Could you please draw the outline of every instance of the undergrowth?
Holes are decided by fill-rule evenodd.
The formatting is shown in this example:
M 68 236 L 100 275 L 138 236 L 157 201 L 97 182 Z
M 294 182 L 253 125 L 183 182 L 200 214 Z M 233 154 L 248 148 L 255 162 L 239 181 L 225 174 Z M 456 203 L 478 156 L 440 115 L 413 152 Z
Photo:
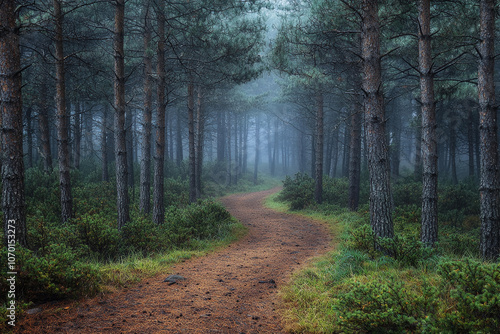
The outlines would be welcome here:
M 77 174 L 73 190 L 75 217 L 65 224 L 60 223 L 59 213 L 60 209 L 57 176 L 56 172 L 48 174 L 36 169 L 29 169 L 26 174 L 27 206 L 27 235 L 29 248 L 16 247 L 16 319 L 31 305 L 54 300 L 91 296 L 103 291 L 112 291 L 165 271 L 173 264 L 194 257 L 201 256 L 219 247 L 226 245 L 245 234 L 245 228 L 231 217 L 221 204 L 209 197 L 192 204 L 188 203 L 187 183 L 180 178 L 166 179 L 165 194 L 166 213 L 164 222 L 159 225 L 153 224 L 150 216 L 140 214 L 133 193 L 131 193 L 131 220 L 119 231 L 116 226 L 116 187 L 113 183 L 97 182 L 79 182 Z M 0 273 L 0 308 L 0 322 L 6 324 L 8 277 L 5 266 Z M 8 250 L 3 247 L 0 251 L 0 262 L 7 263 Z
M 291 283 L 281 291 L 284 302 L 281 312 L 288 331 L 299 333 L 497 333 L 500 326 L 500 264 L 480 262 L 478 252 L 479 236 L 478 201 L 473 186 L 461 185 L 457 186 L 445 185 L 439 188 L 439 243 L 431 250 L 419 242 L 420 228 L 420 184 L 407 181 L 394 184 L 394 209 L 395 238 L 377 241 L 390 252 L 380 253 L 371 232 L 367 202 L 362 200 L 358 212 L 349 212 L 345 207 L 347 193 L 346 180 L 328 181 L 326 193 L 338 192 L 333 200 L 327 199 L 324 204 L 318 205 L 309 201 L 310 178 L 304 174 L 285 179 L 283 192 L 267 201 L 269 206 L 283 210 L 292 209 L 300 214 L 322 219 L 334 227 L 336 243 L 335 250 L 319 259 L 312 265 L 294 276 Z

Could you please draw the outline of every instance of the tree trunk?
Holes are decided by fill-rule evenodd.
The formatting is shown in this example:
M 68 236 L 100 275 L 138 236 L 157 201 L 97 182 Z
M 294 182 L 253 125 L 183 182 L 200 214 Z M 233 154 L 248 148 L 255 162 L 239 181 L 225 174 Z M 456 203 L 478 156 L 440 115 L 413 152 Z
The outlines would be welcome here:
M 117 186 L 117 195 L 118 229 L 120 229 L 130 220 L 129 213 L 128 178 L 126 137 L 125 120 L 125 84 L 124 61 L 124 22 L 125 0 L 115 0 L 115 7 L 114 45 L 114 56 L 115 60 L 114 67 L 114 103 L 115 115 L 114 119 L 115 139 L 116 180 Z
M 2 180 L 2 203 L 4 234 L 4 245 L 11 251 L 10 247 L 16 242 L 25 247 L 27 246 L 26 231 L 26 218 L 24 188 L 24 173 L 23 152 L 22 91 L 21 68 L 18 29 L 16 25 L 16 0 L 4 0 L 0 8 L 0 57 L 0 100 L 0 110 L 2 121 L 1 136 L 2 168 L 1 172 Z
M 108 162 L 107 145 L 108 147 L 107 132 L 108 118 L 107 116 L 109 112 L 107 103 L 103 110 L 102 120 L 101 127 L 101 153 L 102 175 L 102 181 L 109 182 Z
M 379 26 L 378 13 L 378 0 L 362 0 L 362 22 L 361 45 L 363 64 L 363 89 L 365 93 L 364 104 L 366 137 L 368 148 L 368 162 L 370 178 L 370 218 L 372 229 L 376 238 L 392 238 L 394 234 L 392 218 L 391 192 L 388 165 L 388 152 L 385 128 L 386 123 L 382 87 Z
M 225 119 L 225 112 L 220 110 L 217 114 L 217 161 L 222 163 L 225 159 L 225 149 L 226 143 L 225 134 L 226 130 Z
M 323 159 L 324 137 L 324 104 L 323 91 L 318 91 L 316 98 L 316 136 L 315 151 L 316 149 L 315 158 L 315 200 L 318 204 L 322 204 L 323 190 Z
M 150 214 L 151 180 L 151 159 L 152 105 L 152 59 L 150 50 L 151 36 L 151 20 L 149 12 L 151 7 L 149 0 L 144 2 L 144 29 L 143 36 L 144 52 L 143 56 L 144 72 L 144 98 L 143 125 L 142 152 L 140 170 L 140 203 L 139 208 L 142 213 L 146 214 Z
M 254 168 L 253 179 L 254 185 L 258 185 L 258 168 L 260 157 L 260 117 L 258 116 L 256 117 L 255 138 L 255 163 Z
M 81 146 L 81 139 L 82 135 L 81 126 L 81 112 L 80 103 L 76 102 L 75 106 L 74 123 L 74 155 L 73 153 L 74 164 L 73 164 L 75 169 L 79 169 L 80 168 Z
M 26 110 L 26 123 L 27 129 L 26 133 L 27 141 L 27 168 L 32 168 L 33 166 L 33 137 L 32 116 L 32 107 L 28 107 Z
M 71 219 L 73 214 L 72 209 L 72 200 L 70 174 L 69 152 L 68 125 L 68 117 L 66 107 L 65 67 L 65 61 L 63 47 L 63 15 L 60 0 L 53 0 L 54 10 L 55 29 L 56 73 L 56 99 L 57 117 L 58 149 L 59 171 L 61 214 L 62 223 L 64 223 Z
M 351 134 L 349 166 L 349 195 L 348 199 L 349 209 L 352 211 L 357 211 L 359 203 L 360 187 L 361 159 L 361 132 L 362 114 L 360 109 L 359 111 L 359 101 L 355 100 L 353 104 L 353 108 L 351 114 Z
M 419 182 L 422 181 L 422 160 L 421 156 L 422 144 L 422 108 L 417 109 L 417 122 L 415 128 L 415 156 L 414 177 L 415 181 Z
M 227 145 L 226 152 L 226 186 L 228 186 L 232 185 L 232 173 L 231 166 L 232 168 L 231 139 L 231 114 L 227 112 L 226 121 L 226 127 L 227 125 L 226 132 L 226 141 L 227 139 L 226 147 Z
M 450 161 L 451 169 L 452 184 L 456 185 L 458 182 L 456 163 L 456 143 L 457 139 L 456 136 L 456 132 L 454 126 L 452 125 L 449 134 L 450 132 L 450 139 L 449 137 L 450 143 L 450 153 L 449 157 Z
M 243 142 L 242 163 L 242 172 L 243 174 L 247 173 L 248 155 L 248 144 L 249 124 L 248 115 L 245 115 L 244 120 L 244 127 Z
M 43 159 L 44 165 L 44 171 L 49 174 L 52 170 L 52 156 L 50 140 L 50 136 L 49 119 L 48 115 L 49 109 L 47 103 L 47 84 L 43 79 L 40 89 L 40 103 L 38 115 L 38 119 L 40 138 L 41 154 Z
M 132 188 L 133 194 L 135 196 L 135 191 L 134 187 L 135 183 L 134 176 L 134 136 L 133 129 L 134 121 L 132 111 L 130 107 L 125 106 L 126 109 L 125 114 L 125 133 L 126 139 L 127 161 L 128 178 L 127 180 L 129 188 Z
M 179 111 L 177 111 L 176 128 L 176 163 L 179 168 L 183 160 L 183 152 L 182 133 L 181 120 L 181 116 Z
M 401 113 L 402 109 L 400 105 L 396 104 L 396 109 L 392 116 L 393 117 L 392 128 L 392 143 L 390 151 L 391 155 L 391 171 L 392 175 L 396 180 L 400 174 L 399 172 L 401 159 L 401 138 L 402 126 Z
M 419 35 L 419 65 L 421 97 L 422 137 L 421 151 L 422 155 L 422 202 L 421 241 L 431 248 L 438 239 L 437 203 L 438 199 L 437 191 L 438 179 L 438 165 L 436 123 L 435 103 L 434 94 L 434 74 L 432 70 L 431 39 L 430 18 L 430 0 L 419 0 L 418 37 Z
M 468 174 L 471 179 L 475 176 L 474 159 L 474 131 L 473 126 L 474 128 L 473 108 L 472 103 L 471 103 L 467 105 L 468 109 L 467 111 L 468 113 L 467 135 L 468 151 Z
M 188 120 L 189 142 L 189 199 L 191 203 L 195 202 L 197 198 L 196 197 L 196 162 L 195 141 L 194 108 L 194 84 L 191 79 L 187 86 L 188 94 Z
M 202 90 L 200 85 L 197 90 L 197 99 L 196 122 L 196 149 L 195 154 L 196 168 L 195 172 L 196 178 L 196 198 L 201 198 L 202 192 L 202 174 L 203 164 L 204 142 L 204 118 L 202 104 Z
M 480 248 L 483 259 L 488 260 L 496 260 L 500 253 L 500 183 L 497 132 L 497 116 L 495 96 L 494 69 L 494 61 L 495 53 L 494 49 L 495 31 L 495 0 L 480 0 L 480 34 L 479 55 L 478 84 L 479 106 L 480 156 L 481 165 L 480 172 L 481 239 Z
M 157 10 L 158 33 L 157 58 L 158 58 L 157 65 L 158 82 L 157 89 L 157 119 L 155 147 L 154 167 L 153 190 L 153 222 L 156 224 L 162 224 L 165 219 L 164 190 L 164 173 L 165 147 L 165 113 L 166 105 L 165 90 L 166 86 L 165 63 L 165 28 L 164 5 L 162 4 Z

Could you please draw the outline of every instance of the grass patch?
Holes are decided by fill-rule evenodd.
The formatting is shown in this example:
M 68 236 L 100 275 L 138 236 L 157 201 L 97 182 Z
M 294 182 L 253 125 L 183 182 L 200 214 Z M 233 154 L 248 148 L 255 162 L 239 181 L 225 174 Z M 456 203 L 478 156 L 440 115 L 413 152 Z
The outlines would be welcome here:
M 474 249 L 467 240 L 477 239 L 477 223 L 466 209 L 463 221 L 450 223 L 446 219 L 441 222 L 439 245 L 434 250 L 424 249 L 418 240 L 420 213 L 413 203 L 401 203 L 396 209 L 394 215 L 396 238 L 383 242 L 395 252 L 392 258 L 375 250 L 367 208 L 364 204 L 358 212 L 351 212 L 333 203 L 320 205 L 310 204 L 293 213 L 323 221 L 330 225 L 338 243 L 335 250 L 319 258 L 309 266 L 293 276 L 291 282 L 280 291 L 283 302 L 280 311 L 286 330 L 293 333 L 486 333 L 496 333 L 500 327 L 500 264 L 482 263 L 475 255 Z M 280 194 L 274 194 L 266 199 L 266 206 L 281 212 L 289 212 L 290 201 L 284 201 Z

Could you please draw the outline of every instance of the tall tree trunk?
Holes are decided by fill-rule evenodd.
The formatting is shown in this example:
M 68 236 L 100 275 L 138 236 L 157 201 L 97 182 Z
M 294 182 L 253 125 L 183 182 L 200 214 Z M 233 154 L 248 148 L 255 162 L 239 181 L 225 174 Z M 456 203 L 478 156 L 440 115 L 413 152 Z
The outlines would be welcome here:
M 378 0 L 362 0 L 362 22 L 361 45 L 363 64 L 363 89 L 365 93 L 364 103 L 366 136 L 368 148 L 368 162 L 370 178 L 370 217 L 372 229 L 376 238 L 392 238 L 394 234 L 392 218 L 392 211 L 391 194 L 388 164 L 388 152 L 385 128 L 386 123 L 382 88 L 379 26 L 378 13 Z
M 26 123 L 27 129 L 26 133 L 27 141 L 27 168 L 32 168 L 33 166 L 33 137 L 32 116 L 32 107 L 28 107 L 26 110 Z
M 201 198 L 202 192 L 202 174 L 203 164 L 204 142 L 204 120 L 202 100 L 203 96 L 201 87 L 198 85 L 197 94 L 196 122 L 196 147 L 195 154 L 196 168 L 195 172 L 196 180 L 196 198 Z
M 419 65 L 421 97 L 422 139 L 421 149 L 422 157 L 422 202 L 421 241 L 431 248 L 438 239 L 437 203 L 438 199 L 437 193 L 438 177 L 438 163 L 437 144 L 435 103 L 434 94 L 434 74 L 432 70 L 431 39 L 430 18 L 430 0 L 419 0 L 418 34 L 419 38 Z
M 422 148 L 422 108 L 417 109 L 417 122 L 415 128 L 415 157 L 414 164 L 415 162 L 414 171 L 414 179 L 418 182 L 422 181 L 422 160 L 421 156 Z
M 254 168 L 253 179 L 254 185 L 258 185 L 258 168 L 260 157 L 260 117 L 258 116 L 256 117 L 255 134 L 255 163 Z
M 81 145 L 81 137 L 82 133 L 81 128 L 81 113 L 80 102 L 76 102 L 75 106 L 74 123 L 74 155 L 73 153 L 74 164 L 73 164 L 75 169 L 79 169 L 80 167 Z
M 109 112 L 107 103 L 103 109 L 102 121 L 101 126 L 101 152 L 102 174 L 102 181 L 109 182 L 108 161 L 108 154 L 107 150 L 108 142 L 107 138 L 108 116 L 107 116 Z
M 317 92 L 316 101 L 316 141 L 315 151 L 316 149 L 315 158 L 315 200 L 318 204 L 322 204 L 323 190 L 323 165 L 324 131 L 324 102 L 323 93 L 321 90 Z
M 355 100 L 353 104 L 351 115 L 351 134 L 349 166 L 349 210 L 354 211 L 358 210 L 360 191 L 361 156 L 361 132 L 362 114 L 360 109 L 359 111 L 359 101 Z
M 134 187 L 135 183 L 134 176 L 134 134 L 133 130 L 134 122 L 132 110 L 131 108 L 126 106 L 125 117 L 125 133 L 126 139 L 127 161 L 128 178 L 127 180 L 129 188 L 132 188 L 134 199 L 135 197 L 135 191 Z
M 487 260 L 496 260 L 500 253 L 500 183 L 497 132 L 497 116 L 495 96 L 494 65 L 495 50 L 494 46 L 495 34 L 495 0 L 480 0 L 480 35 L 478 81 L 479 104 L 480 156 L 481 163 L 480 174 L 481 237 L 480 248 L 482 257 Z
M 346 123 L 345 125 L 344 132 L 343 158 L 342 165 L 342 177 L 348 177 L 349 175 L 349 169 L 350 161 L 349 163 L 350 155 L 350 143 L 351 139 L 350 136 L 351 132 L 350 128 L 350 124 Z
M 225 159 L 225 152 L 226 140 L 225 135 L 226 131 L 225 112 L 220 110 L 217 114 L 217 161 L 222 163 Z
M 243 174 L 247 173 L 248 155 L 248 144 L 249 124 L 248 115 L 244 115 L 244 127 L 243 142 L 242 163 L 242 172 Z
M 0 92 L 1 136 L 2 168 L 1 172 L 2 180 L 2 203 L 4 234 L 3 244 L 7 247 L 15 242 L 27 247 L 26 230 L 26 218 L 24 188 L 23 137 L 22 108 L 22 87 L 18 29 L 16 25 L 17 14 L 16 7 L 17 0 L 4 0 L 0 7 L 0 56 Z
M 158 34 L 159 38 L 157 48 L 157 72 L 158 76 L 157 95 L 157 121 L 155 147 L 154 167 L 153 190 L 153 222 L 156 224 L 162 224 L 165 219 L 164 190 L 164 173 L 165 147 L 165 113 L 166 105 L 165 90 L 166 86 L 165 63 L 165 26 L 164 5 L 163 2 L 157 10 Z
M 140 211 L 146 214 L 150 214 L 151 180 L 151 159 L 152 105 L 152 60 L 150 48 L 151 38 L 151 25 L 150 10 L 151 8 L 149 0 L 144 2 L 144 27 L 143 38 L 144 52 L 143 56 L 144 72 L 144 98 L 143 125 L 142 152 L 140 170 Z
M 183 152 L 182 133 L 181 120 L 181 116 L 179 111 L 177 111 L 176 126 L 176 163 L 179 168 L 183 160 Z
M 187 86 L 188 94 L 188 116 L 189 150 L 189 199 L 191 203 L 196 202 L 196 168 L 195 135 L 194 112 L 194 83 L 191 79 Z
M 50 140 L 49 115 L 48 117 L 49 110 L 47 100 L 47 83 L 43 79 L 40 89 L 40 103 L 38 115 L 38 119 L 40 139 L 41 153 L 43 159 L 44 165 L 44 171 L 49 174 L 52 170 L 52 154 Z
M 392 175 L 396 180 L 400 174 L 399 172 L 401 159 L 401 134 L 402 130 L 401 107 L 399 103 L 395 108 L 399 108 L 392 114 L 393 119 L 392 126 L 392 143 L 390 152 L 391 154 L 391 171 Z
M 457 142 L 455 127 L 454 129 L 454 125 L 452 125 L 449 133 L 450 133 L 450 153 L 449 157 L 450 161 L 451 169 L 452 184 L 456 185 L 457 183 L 458 185 L 457 169 L 456 164 L 456 140 Z
M 227 139 L 226 147 L 227 145 L 226 152 L 226 186 L 229 186 L 233 184 L 232 181 L 232 171 L 231 166 L 232 168 L 231 145 L 231 114 L 227 112 L 226 119 L 226 141 Z
M 55 29 L 56 73 L 56 99 L 57 117 L 58 149 L 59 171 L 61 214 L 62 222 L 67 222 L 73 215 L 70 173 L 69 153 L 68 124 L 68 117 L 66 107 L 65 67 L 65 61 L 63 47 L 63 15 L 60 0 L 53 0 L 54 10 Z
M 468 115 L 467 132 L 468 154 L 468 174 L 471 179 L 475 176 L 474 159 L 475 158 L 474 153 L 474 131 L 473 126 L 474 128 L 473 108 L 472 103 L 469 102 L 468 106 L 467 104 L 468 109 L 467 111 Z
M 115 0 L 114 47 L 114 56 L 115 60 L 114 67 L 114 105 L 115 113 L 114 118 L 115 140 L 116 179 L 117 187 L 117 196 L 118 228 L 121 229 L 126 223 L 130 221 L 129 211 L 128 180 L 127 155 L 125 119 L 125 84 L 124 61 L 124 22 L 125 0 Z

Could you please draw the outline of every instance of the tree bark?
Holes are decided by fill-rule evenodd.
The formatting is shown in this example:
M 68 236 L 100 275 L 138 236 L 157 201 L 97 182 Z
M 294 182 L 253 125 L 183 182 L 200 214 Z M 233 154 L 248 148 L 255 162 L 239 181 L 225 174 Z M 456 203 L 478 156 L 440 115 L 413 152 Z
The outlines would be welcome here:
M 497 260 L 500 253 L 500 182 L 497 133 L 497 116 L 495 96 L 494 69 L 494 61 L 495 53 L 494 49 L 495 31 L 495 0 L 480 0 L 480 33 L 478 79 L 479 119 L 480 143 L 480 180 L 481 234 L 480 251 L 484 260 Z
M 114 118 L 115 140 L 115 151 L 116 171 L 117 193 L 118 229 L 120 229 L 130 220 L 129 213 L 128 178 L 126 137 L 125 120 L 125 82 L 124 59 L 124 22 L 125 0 L 115 0 L 114 46 L 114 56 L 115 60 L 114 67 L 114 107 L 115 111 Z
M 318 204 L 322 204 L 323 194 L 323 159 L 324 137 L 324 102 L 323 91 L 318 91 L 316 98 L 316 125 L 315 166 L 315 200 Z
M 165 113 L 166 105 L 165 90 L 166 86 L 165 63 L 165 26 L 164 7 L 163 2 L 157 10 L 158 34 L 159 38 L 157 48 L 157 72 L 158 76 L 157 95 L 157 115 L 156 136 L 155 147 L 154 168 L 153 191 L 153 222 L 156 224 L 162 224 L 165 219 L 164 190 L 164 172 L 165 150 Z
M 107 145 L 108 147 L 107 132 L 108 118 L 107 116 L 109 112 L 107 104 L 103 109 L 101 128 L 101 153 L 102 175 L 102 181 L 109 182 L 108 162 Z
M 40 104 L 38 114 L 38 119 L 40 138 L 41 154 L 43 159 L 44 165 L 44 171 L 49 174 L 52 170 L 52 153 L 51 148 L 50 139 L 49 116 L 48 118 L 49 109 L 47 103 L 47 83 L 43 79 L 40 89 Z
M 365 129 L 368 148 L 368 162 L 370 178 L 370 219 L 372 229 L 376 238 L 392 238 L 394 234 L 392 218 L 392 211 L 391 194 L 388 163 L 388 151 L 385 127 L 386 123 L 382 89 L 381 68 L 379 24 L 378 15 L 378 0 L 362 0 L 362 22 L 361 45 L 363 64 L 363 89 L 365 94 L 364 102 Z
M 150 48 L 151 38 L 151 19 L 149 13 L 151 7 L 149 0 L 144 2 L 144 30 L 143 35 L 144 53 L 143 57 L 144 73 L 144 100 L 143 123 L 142 153 L 140 171 L 140 204 L 139 208 L 142 213 L 146 214 L 150 214 L 151 182 L 151 162 L 152 110 L 152 60 Z
M 258 116 L 256 117 L 255 138 L 255 163 L 254 168 L 253 179 L 254 185 L 258 185 L 258 168 L 260 157 L 260 117 Z
M 66 107 L 65 66 L 65 62 L 63 46 L 63 15 L 60 0 L 53 0 L 54 7 L 55 37 L 56 65 L 56 98 L 57 117 L 58 149 L 59 171 L 61 214 L 62 223 L 64 223 L 71 219 L 73 214 L 70 174 L 68 126 L 68 117 Z
M 351 121 L 351 134 L 349 166 L 349 192 L 348 203 L 350 211 L 357 211 L 359 203 L 360 187 L 361 159 L 361 132 L 362 114 L 360 109 L 359 111 L 359 101 L 354 101 L 350 119 Z
M 73 164 L 75 169 L 79 169 L 80 168 L 81 146 L 81 137 L 82 133 L 81 128 L 81 112 L 80 103 L 76 102 L 75 106 L 74 123 L 74 151 L 73 158 L 74 162 Z
M 33 166 L 33 137 L 32 116 L 32 107 L 28 107 L 26 110 L 26 126 L 27 148 L 27 168 L 32 168 Z
M 2 167 L 1 171 L 2 181 L 2 203 L 4 234 L 3 244 L 7 247 L 15 242 L 27 247 L 26 217 L 24 189 L 24 164 L 23 159 L 22 86 L 18 28 L 16 24 L 16 0 L 4 0 L 0 8 L 0 57 L 0 92 L 1 138 Z
M 189 144 L 189 199 L 191 203 L 196 202 L 196 164 L 195 139 L 194 110 L 194 84 L 191 78 L 187 86 L 188 94 L 188 122 Z
M 177 111 L 176 126 L 176 163 L 179 168 L 183 160 L 183 152 L 182 133 L 181 120 L 181 116 L 179 111 Z
M 432 70 L 431 40 L 430 23 L 430 0 L 419 0 L 418 34 L 419 38 L 419 66 L 420 78 L 421 100 L 422 134 L 421 154 L 422 162 L 422 204 L 421 241 L 428 246 L 432 247 L 438 239 L 438 229 L 437 208 L 438 194 L 437 196 L 438 174 L 437 137 L 436 130 L 437 125 L 436 120 L 434 92 L 434 74 Z
M 200 86 L 198 86 L 197 93 L 196 123 L 196 147 L 195 154 L 196 168 L 195 172 L 196 178 L 196 199 L 201 198 L 202 192 L 202 176 L 203 164 L 204 142 L 204 120 L 202 101 L 202 90 Z

